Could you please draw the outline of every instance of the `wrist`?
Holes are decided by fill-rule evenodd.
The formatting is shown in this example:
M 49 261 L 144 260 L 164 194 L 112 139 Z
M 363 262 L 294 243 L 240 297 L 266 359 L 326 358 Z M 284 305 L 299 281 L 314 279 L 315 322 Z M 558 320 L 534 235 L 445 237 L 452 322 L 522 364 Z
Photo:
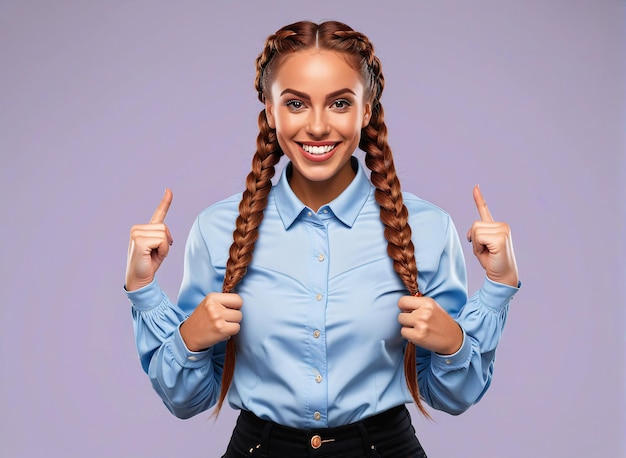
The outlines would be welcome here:
M 136 291 L 148 285 L 150 283 L 143 284 L 132 282 L 127 282 L 124 286 L 127 292 L 131 292 Z
M 189 351 L 194 352 L 199 352 L 204 351 L 209 348 L 193 338 L 193 332 L 191 332 L 190 327 L 188 322 L 189 318 L 181 324 L 179 328 L 179 332 L 184 344 Z
M 450 344 L 436 352 L 439 355 L 447 356 L 452 355 L 458 352 L 462 348 L 464 341 L 464 334 L 463 330 L 459 324 L 455 320 L 455 331 L 451 334 L 455 337 L 450 340 Z
M 487 275 L 487 278 L 493 282 L 505 285 L 514 287 L 518 287 L 519 283 L 519 279 L 517 275 L 501 276 L 499 276 Z
M 150 278 L 138 278 L 132 275 L 127 275 L 125 279 L 125 283 L 124 288 L 129 292 L 135 291 L 145 287 L 151 284 L 154 280 L 154 275 Z

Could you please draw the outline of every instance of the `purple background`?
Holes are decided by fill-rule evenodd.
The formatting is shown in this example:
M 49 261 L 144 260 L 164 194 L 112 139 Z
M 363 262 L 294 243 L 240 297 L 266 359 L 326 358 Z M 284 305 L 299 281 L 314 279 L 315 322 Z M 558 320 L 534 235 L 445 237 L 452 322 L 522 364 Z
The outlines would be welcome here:
M 450 211 L 462 236 L 477 215 L 470 195 L 473 184 L 480 183 L 495 217 L 511 223 L 523 287 L 512 306 L 491 389 L 481 402 L 459 418 L 436 413 L 433 423 L 413 415 L 419 437 L 431 457 L 612 457 L 625 456 L 624 222 L 625 190 L 624 132 L 625 72 L 624 2 L 618 1 L 417 1 L 401 7 L 392 2 L 334 1 L 215 2 L 161 1 L 70 2 L 0 1 L 0 203 L 2 247 L 0 302 L 0 455 L 4 457 L 71 456 L 216 457 L 225 449 L 236 415 L 227 408 L 215 423 L 204 414 L 184 422 L 167 413 L 141 370 L 134 346 L 129 305 L 122 292 L 129 227 L 148 220 L 166 185 L 174 190 L 174 201 L 168 220 L 176 244 L 158 276 L 163 287 L 175 297 L 182 274 L 182 253 L 187 232 L 196 214 L 209 204 L 241 190 L 254 147 L 258 103 L 253 87 L 254 61 L 266 36 L 282 25 L 300 19 L 345 21 L 374 40 L 388 82 L 383 99 L 402 187 Z M 480 285 L 483 273 L 467 251 L 471 291 Z

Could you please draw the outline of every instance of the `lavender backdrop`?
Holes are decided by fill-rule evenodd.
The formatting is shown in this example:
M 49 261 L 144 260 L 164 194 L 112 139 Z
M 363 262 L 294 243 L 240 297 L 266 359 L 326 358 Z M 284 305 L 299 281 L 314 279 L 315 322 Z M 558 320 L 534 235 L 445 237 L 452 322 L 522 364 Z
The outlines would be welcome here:
M 140 368 L 134 347 L 129 306 L 122 289 L 129 226 L 148 220 L 166 185 L 174 190 L 174 204 L 167 219 L 175 239 L 174 249 L 159 275 L 161 284 L 175 297 L 181 276 L 183 243 L 194 216 L 212 202 L 240 191 L 253 152 L 259 104 L 253 89 L 254 60 L 267 34 L 294 20 L 340 19 L 371 36 L 383 61 L 387 82 L 384 98 L 392 145 L 404 187 L 450 211 L 463 235 L 476 216 L 471 197 L 472 184 L 480 183 L 495 216 L 512 224 L 523 289 L 514 302 L 499 353 L 493 386 L 483 401 L 459 418 L 436 414 L 433 423 L 413 415 L 420 439 L 431 457 L 625 457 L 624 220 L 625 193 L 624 106 L 625 9 L 623 1 L 419 1 L 407 3 L 352 1 L 333 2 L 73 1 L 4 1 L 0 2 L 0 204 L 2 249 L 0 284 L 0 455 L 4 457 L 117 457 L 219 457 L 229 437 L 236 413 L 226 410 L 215 424 L 206 414 L 187 421 L 177 420 L 164 409 Z M 472 291 L 482 282 L 481 270 L 467 251 Z

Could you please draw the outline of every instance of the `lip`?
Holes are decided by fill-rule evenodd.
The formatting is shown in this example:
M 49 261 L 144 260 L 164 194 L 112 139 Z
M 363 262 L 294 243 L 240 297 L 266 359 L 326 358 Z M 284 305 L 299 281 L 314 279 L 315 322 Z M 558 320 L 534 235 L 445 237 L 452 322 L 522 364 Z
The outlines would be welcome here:
M 312 162 L 322 162 L 326 161 L 332 157 L 336 152 L 340 142 L 327 141 L 321 142 L 316 142 L 309 141 L 305 142 L 296 142 L 299 150 L 302 155 L 307 159 Z M 315 146 L 330 146 L 334 145 L 334 148 L 330 151 L 326 153 L 318 155 L 311 154 L 303 149 L 302 145 Z
M 317 141 L 319 142 L 311 141 L 308 141 L 304 142 L 296 142 L 300 145 L 317 146 L 327 146 L 336 145 L 340 143 L 337 141 Z

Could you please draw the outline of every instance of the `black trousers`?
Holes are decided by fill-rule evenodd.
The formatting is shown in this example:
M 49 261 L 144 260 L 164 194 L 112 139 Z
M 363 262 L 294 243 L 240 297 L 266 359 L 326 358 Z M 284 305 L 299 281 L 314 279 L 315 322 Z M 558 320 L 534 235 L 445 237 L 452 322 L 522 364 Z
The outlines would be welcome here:
M 234 430 L 224 458 L 256 457 L 279 458 L 330 457 L 353 458 L 367 457 L 414 458 L 427 458 L 425 453 L 415 434 L 409 413 L 405 406 L 399 406 L 356 423 L 334 428 L 304 430 L 287 427 L 268 421 L 260 419 L 248 411 L 241 412 Z

